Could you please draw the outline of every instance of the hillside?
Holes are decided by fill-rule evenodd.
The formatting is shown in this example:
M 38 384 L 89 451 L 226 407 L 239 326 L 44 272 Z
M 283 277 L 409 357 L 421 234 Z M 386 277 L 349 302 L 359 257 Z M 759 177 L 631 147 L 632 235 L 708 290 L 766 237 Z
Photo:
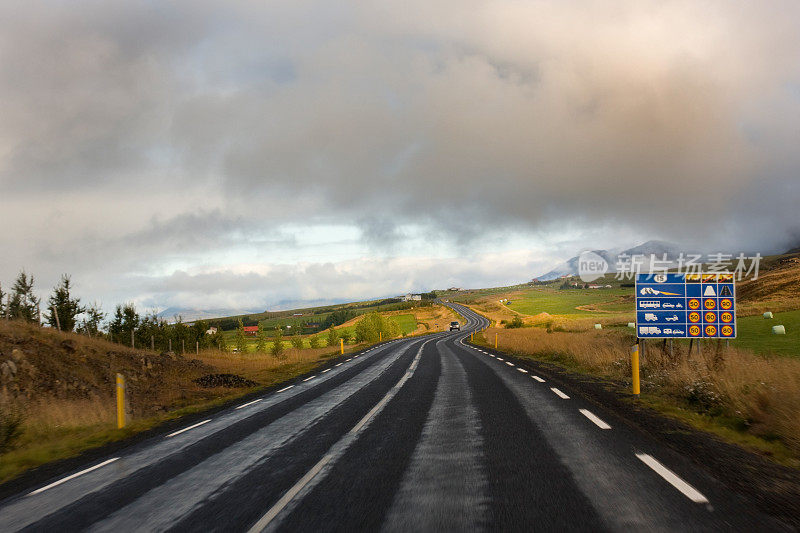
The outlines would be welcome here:
M 86 449 L 120 439 L 191 410 L 243 393 L 247 388 L 205 387 L 193 380 L 214 374 L 216 368 L 206 363 L 174 354 L 164 354 L 132 349 L 116 344 L 75 334 L 65 334 L 24 322 L 0 320 L 0 427 L 0 483 L 25 470 L 47 462 L 75 455 Z M 117 430 L 115 422 L 115 372 L 122 372 L 127 380 L 130 424 L 125 430 Z M 21 415 L 21 433 L 8 451 L 2 452 L 6 422 Z
M 737 285 L 737 300 L 743 304 L 742 311 L 748 310 L 751 314 L 767 310 L 774 311 L 790 310 L 800 308 L 800 253 L 796 253 L 765 258 L 758 279 L 743 281 Z

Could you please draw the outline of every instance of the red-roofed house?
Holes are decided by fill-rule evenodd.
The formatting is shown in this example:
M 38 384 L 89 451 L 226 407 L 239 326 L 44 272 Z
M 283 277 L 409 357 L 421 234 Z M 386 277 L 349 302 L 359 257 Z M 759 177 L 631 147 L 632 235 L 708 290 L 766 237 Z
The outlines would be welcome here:
M 245 335 L 252 336 L 256 337 L 259 329 L 259 326 L 244 326 L 243 328 Z

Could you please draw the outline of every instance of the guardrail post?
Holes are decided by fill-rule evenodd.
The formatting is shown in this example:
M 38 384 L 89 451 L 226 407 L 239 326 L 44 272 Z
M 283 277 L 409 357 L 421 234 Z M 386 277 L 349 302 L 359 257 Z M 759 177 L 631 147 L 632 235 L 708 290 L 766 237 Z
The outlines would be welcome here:
M 124 428 L 126 424 L 125 402 L 126 390 L 126 384 L 124 376 L 120 373 L 116 373 L 116 395 L 117 425 L 118 429 Z
M 631 355 L 632 375 L 632 384 L 633 394 L 638 397 L 640 393 L 639 359 L 639 345 L 637 344 L 632 347 Z

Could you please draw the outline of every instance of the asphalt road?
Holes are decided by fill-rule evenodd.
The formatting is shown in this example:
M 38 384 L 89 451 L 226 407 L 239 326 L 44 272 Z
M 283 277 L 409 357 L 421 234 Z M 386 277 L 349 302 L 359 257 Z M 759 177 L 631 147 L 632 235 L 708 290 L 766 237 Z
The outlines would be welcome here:
M 524 364 L 463 343 L 471 329 L 486 326 L 486 320 L 459 306 L 468 323 L 463 330 L 389 342 L 347 359 L 287 387 L 167 434 L 154 437 L 0 502 L 0 531 L 274 531 L 446 531 L 483 530 L 604 531 L 783 530 L 782 525 L 754 511 L 750 505 L 683 458 L 568 389 L 555 387 Z

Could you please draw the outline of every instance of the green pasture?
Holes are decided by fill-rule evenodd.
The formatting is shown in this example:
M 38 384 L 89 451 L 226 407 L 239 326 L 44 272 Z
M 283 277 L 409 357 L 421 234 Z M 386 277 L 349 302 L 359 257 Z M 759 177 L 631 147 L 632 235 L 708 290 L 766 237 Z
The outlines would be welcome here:
M 773 319 L 765 319 L 760 315 L 737 318 L 737 338 L 731 341 L 731 345 L 749 349 L 757 353 L 796 356 L 800 356 L 800 310 L 785 312 L 775 313 Z M 785 325 L 786 335 L 776 335 L 772 333 L 772 325 Z
M 575 309 L 579 306 L 601 304 L 607 302 L 612 302 L 620 297 L 633 295 L 633 288 L 573 289 L 553 289 L 548 287 L 538 288 L 529 289 L 524 295 L 513 298 L 507 305 L 510 309 L 525 315 L 534 315 L 544 312 L 554 315 L 570 315 L 578 317 L 584 317 L 599 316 L 604 314 L 595 312 Z M 602 306 L 602 310 L 623 312 L 628 311 L 634 312 L 634 304 L 630 302 L 616 302 Z

